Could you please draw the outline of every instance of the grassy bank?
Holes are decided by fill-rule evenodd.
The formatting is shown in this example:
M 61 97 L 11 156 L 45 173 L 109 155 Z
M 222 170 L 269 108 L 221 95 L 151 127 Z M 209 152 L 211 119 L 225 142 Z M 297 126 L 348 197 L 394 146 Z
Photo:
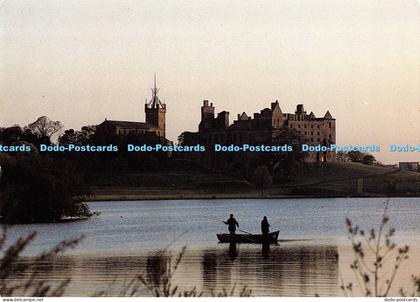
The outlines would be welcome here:
M 391 190 L 391 195 L 398 196 L 420 196 L 420 173 L 401 170 L 393 168 L 372 166 L 356 163 L 324 163 L 320 164 L 312 164 L 308 168 L 296 170 L 292 177 L 292 181 L 283 185 L 277 192 L 274 188 L 273 193 L 280 192 L 287 195 L 335 196 L 382 196 L 387 195 Z M 361 192 L 358 191 L 358 183 L 362 181 Z M 393 184 L 395 184 L 394 188 L 389 187 Z
M 98 175 L 91 175 L 89 181 L 89 188 L 94 194 L 91 200 L 143 200 L 166 199 L 215 199 L 248 198 L 321 197 L 340 197 L 357 196 L 362 197 L 383 196 L 387 194 L 391 182 L 396 184 L 394 196 L 419 196 L 420 182 L 420 174 L 415 172 L 403 171 L 397 169 L 371 166 L 355 163 L 320 163 L 306 165 L 294 170 L 290 177 L 290 181 L 279 184 L 272 184 L 264 190 L 264 196 L 249 182 L 220 172 L 201 169 L 166 171 L 159 173 L 102 174 Z M 359 178 L 363 181 L 362 192 L 358 191 Z

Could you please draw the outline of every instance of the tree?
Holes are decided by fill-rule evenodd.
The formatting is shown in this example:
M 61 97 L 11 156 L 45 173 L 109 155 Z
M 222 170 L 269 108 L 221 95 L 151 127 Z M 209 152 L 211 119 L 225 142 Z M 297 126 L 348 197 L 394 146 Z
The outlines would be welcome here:
M 22 139 L 22 132 L 23 132 L 21 127 L 17 125 L 13 125 L 15 126 L 0 129 L 0 139 L 3 143 L 10 144 L 10 143 L 18 141 Z
M 362 162 L 364 154 L 362 152 L 358 151 L 350 151 L 347 153 L 350 160 L 350 161 L 355 162 Z
M 44 136 L 49 138 L 50 140 L 53 135 L 57 133 L 63 129 L 63 124 L 59 121 L 55 121 L 49 120 L 51 119 L 46 116 L 41 116 L 34 122 L 28 125 L 28 128 L 35 134 L 39 136 Z
M 372 165 L 374 164 L 376 160 L 374 156 L 368 153 L 363 153 L 359 151 L 350 151 L 347 153 L 347 157 L 353 162 L 357 162 L 362 163 L 368 165 Z
M 349 161 L 349 157 L 347 152 L 343 151 L 339 151 L 336 153 L 336 157 L 337 161 L 345 162 Z
M 93 126 L 83 126 L 80 131 L 76 131 L 72 129 L 65 130 L 65 131 L 63 135 L 59 137 L 59 143 L 63 145 L 73 144 L 78 145 L 85 145 L 91 143 L 95 133 L 95 130 Z
M 50 143 L 50 139 L 45 136 L 40 136 L 33 133 L 32 130 L 27 127 L 22 129 L 19 125 L 15 125 L 7 128 L 0 128 L 0 141 L 5 144 L 12 144 L 18 142 L 26 143 L 30 143 L 36 145 L 40 144 L 45 143 L 45 144 Z
M 373 165 L 375 161 L 375 157 L 373 155 L 369 154 L 366 154 L 363 156 L 362 163 L 368 165 Z
M 59 160 L 50 158 L 34 157 L 20 157 L 15 157 L 1 158 L 2 175 L 0 184 L 2 201 L 0 205 L 0 214 L 2 222 L 11 223 L 52 222 L 58 221 L 65 217 L 89 218 L 92 214 L 87 205 L 84 203 L 90 194 L 85 189 L 77 175 L 73 164 L 66 160 Z

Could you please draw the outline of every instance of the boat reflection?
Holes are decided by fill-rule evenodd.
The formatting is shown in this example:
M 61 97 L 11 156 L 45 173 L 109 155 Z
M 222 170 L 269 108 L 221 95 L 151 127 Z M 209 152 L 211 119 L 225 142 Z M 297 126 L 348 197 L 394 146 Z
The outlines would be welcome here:
M 228 252 L 228 256 L 230 259 L 231 260 L 235 260 L 238 256 L 237 242 L 230 242 L 229 245 Z M 266 259 L 270 256 L 270 245 L 272 245 L 268 242 L 265 242 L 256 246 L 261 246 L 261 256 Z M 274 244 L 277 245 L 279 244 Z
M 235 286 L 239 290 L 246 286 L 252 290 L 254 296 L 313 296 L 317 294 L 324 296 L 330 296 L 340 294 L 338 284 L 337 247 L 332 245 L 281 245 L 231 244 L 221 244 L 211 248 L 187 250 L 183 257 L 171 281 L 184 291 L 195 287 L 206 296 L 212 292 L 218 292 L 231 289 Z M 132 278 L 139 275 L 143 276 L 149 285 L 158 287 L 167 282 L 166 277 L 169 269 L 174 267 L 180 250 L 171 251 L 151 251 L 143 254 L 123 256 L 93 256 L 65 256 L 54 258 L 51 262 L 37 263 L 34 267 L 39 277 L 48 282 L 53 284 L 64 278 L 71 278 L 71 283 L 64 294 L 70 296 L 91 295 L 97 292 L 105 291 L 110 295 L 120 295 L 121 287 L 125 286 Z M 143 296 L 152 294 L 145 288 L 139 288 L 138 295 Z M 22 282 L 22 276 L 17 273 L 15 281 Z M 85 292 L 88 287 L 90 292 Z
M 204 250 L 202 257 L 202 281 L 204 290 L 217 290 L 228 289 L 234 286 L 246 286 L 253 289 L 254 295 L 271 296 L 312 296 L 316 294 L 329 296 L 338 294 L 338 274 L 337 247 L 332 245 L 315 245 L 311 246 L 299 245 L 292 245 L 288 246 L 264 244 L 259 245 L 239 244 L 229 244 L 227 254 L 226 249 Z

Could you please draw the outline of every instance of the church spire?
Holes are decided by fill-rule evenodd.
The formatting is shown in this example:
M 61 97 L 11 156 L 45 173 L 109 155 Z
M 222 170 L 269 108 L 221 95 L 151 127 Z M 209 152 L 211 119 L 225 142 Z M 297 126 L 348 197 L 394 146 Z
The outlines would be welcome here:
M 156 73 L 154 73 L 154 85 L 152 89 L 152 96 L 151 100 L 147 103 L 147 106 L 150 108 L 164 108 L 164 104 L 161 101 L 158 96 L 159 88 L 157 88 L 156 79 Z
M 166 105 L 159 99 L 158 95 L 159 89 L 157 86 L 156 74 L 155 72 L 153 82 L 153 88 L 151 88 L 152 96 L 150 100 L 146 102 L 145 107 L 146 123 L 154 127 L 155 127 L 156 133 L 159 137 L 165 137 L 166 127 Z
M 154 87 L 156 90 L 156 73 L 154 73 Z

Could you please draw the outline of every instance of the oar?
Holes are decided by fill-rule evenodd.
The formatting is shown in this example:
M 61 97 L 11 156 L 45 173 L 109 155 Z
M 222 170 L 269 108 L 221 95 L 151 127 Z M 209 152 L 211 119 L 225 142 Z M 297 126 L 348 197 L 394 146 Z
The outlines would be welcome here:
M 258 244 L 258 242 L 248 237 L 247 238 L 246 236 L 247 240 L 249 240 L 257 244 Z M 247 234 L 252 235 L 252 233 L 247 232 L 240 229 L 238 229 L 238 230 Z M 244 235 L 238 234 L 236 235 L 245 237 Z
M 239 229 L 238 230 L 240 231 L 247 234 L 252 235 L 252 233 Z

